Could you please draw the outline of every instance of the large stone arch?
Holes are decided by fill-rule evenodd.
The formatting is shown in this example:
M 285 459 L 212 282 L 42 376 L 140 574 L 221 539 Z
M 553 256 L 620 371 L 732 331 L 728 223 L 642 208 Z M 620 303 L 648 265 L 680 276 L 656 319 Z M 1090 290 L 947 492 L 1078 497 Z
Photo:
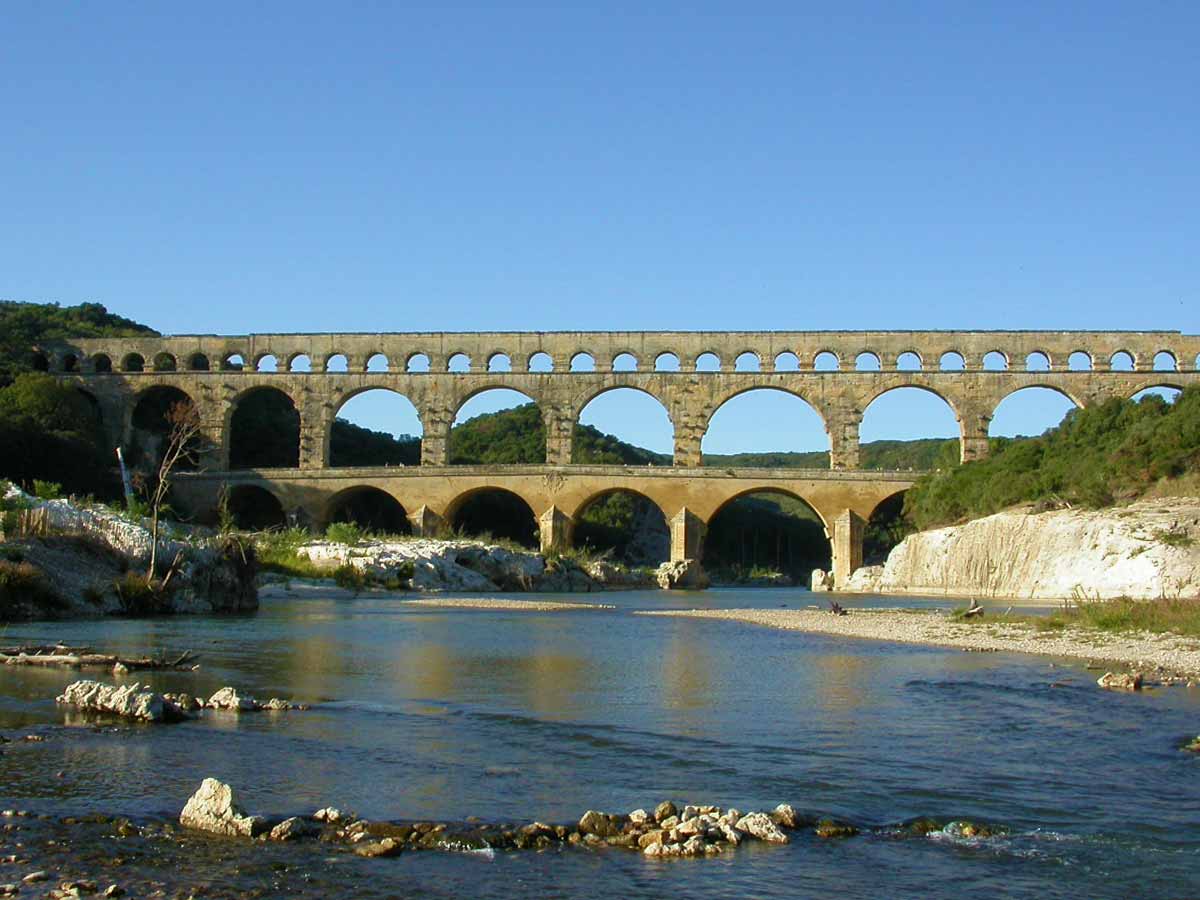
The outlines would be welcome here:
M 499 485 L 486 484 L 474 486 L 455 495 L 446 506 L 443 517 L 446 524 L 451 530 L 475 534 L 486 531 L 497 537 L 507 537 L 531 548 L 538 548 L 539 524 L 537 498 L 532 498 L 524 494 L 518 485 Z M 506 503 L 518 500 L 529 512 L 528 522 L 517 521 L 510 517 L 496 520 L 494 529 L 487 521 L 466 521 L 479 502 L 489 497 L 500 498 Z
M 705 405 L 702 410 L 703 430 L 700 437 L 701 446 L 708 433 L 717 414 L 730 403 L 744 396 L 761 391 L 771 391 L 797 399 L 814 412 L 820 421 L 826 435 L 830 436 L 830 420 L 832 413 L 828 405 L 813 400 L 792 383 L 785 383 L 764 379 L 763 381 L 736 386 L 716 395 L 711 403 Z
M 337 521 L 349 521 L 371 531 L 392 534 L 410 534 L 412 530 L 408 516 L 410 512 L 394 494 L 379 486 L 368 484 L 356 484 L 334 493 L 324 504 L 321 511 L 320 524 L 326 526 Z
M 499 379 L 489 379 L 462 392 L 448 411 L 446 433 L 447 462 L 454 465 L 457 457 L 462 465 L 471 463 L 461 461 L 461 434 L 457 444 L 454 435 L 455 428 L 484 415 L 495 415 L 533 405 L 537 411 L 536 420 L 542 431 L 540 458 L 509 460 L 504 462 L 516 464 L 539 464 L 547 461 L 549 436 L 551 431 L 550 408 L 544 401 L 541 392 L 524 383 L 519 386 L 510 382 L 506 383 Z M 470 402 L 494 391 L 520 395 L 527 402 L 473 415 L 459 423 L 459 416 Z M 527 446 L 525 452 L 532 453 Z
M 958 428 L 958 436 L 961 458 L 967 458 L 965 450 L 972 435 L 972 424 L 963 413 L 960 407 L 960 401 L 950 392 L 921 380 L 906 380 L 902 381 L 891 381 L 887 384 L 880 386 L 864 395 L 864 401 L 861 406 L 861 423 L 866 421 L 866 417 L 872 405 L 885 396 L 903 390 L 918 390 L 942 401 L 951 413 Z
M 781 486 L 742 489 L 728 497 L 713 510 L 704 522 L 704 533 L 701 543 L 705 569 L 737 578 L 747 577 L 755 567 L 764 566 L 798 581 L 806 581 L 813 568 L 831 569 L 834 554 L 833 529 L 820 510 L 800 493 Z M 802 515 L 785 507 L 800 504 Z
M 569 404 L 556 411 L 557 426 L 562 429 L 570 428 L 572 434 L 575 428 L 582 426 L 581 418 L 587 409 L 593 402 L 606 395 L 610 395 L 617 391 L 630 390 L 654 400 L 665 416 L 670 430 L 670 442 L 674 445 L 678 431 L 676 417 L 671 405 L 652 386 L 650 379 L 631 379 L 609 378 L 602 384 L 591 386 L 586 390 L 577 394 Z M 566 462 L 574 462 L 574 457 L 569 457 Z M 620 373 L 627 376 L 637 373 Z
M 328 467 L 335 468 L 357 465 L 418 465 L 420 458 L 420 443 L 424 429 L 420 405 L 410 394 L 392 385 L 364 382 L 343 390 L 339 389 L 332 393 L 330 399 L 327 420 L 319 423 L 322 429 L 321 438 L 324 444 L 324 458 Z M 387 458 L 370 462 L 356 462 L 338 461 L 339 452 L 345 456 L 347 442 L 358 443 L 345 431 L 341 432 L 341 452 L 334 438 L 339 419 L 355 428 L 365 428 L 369 431 L 376 430 L 344 418 L 342 414 L 346 407 L 355 400 L 372 393 L 389 395 L 411 407 L 416 419 L 417 426 L 421 433 L 414 435 L 418 440 L 414 458 L 406 460 L 401 456 L 393 459 L 393 451 L 385 448 L 382 453 Z M 395 438 L 396 431 L 385 432 Z
M 157 380 L 142 387 L 133 394 L 126 406 L 127 418 L 124 424 L 124 439 L 128 445 L 129 457 L 128 462 L 132 467 L 147 464 L 153 469 L 158 469 L 156 460 L 171 426 L 167 417 L 174 403 L 188 403 L 195 409 L 199 409 L 195 396 L 178 383 L 162 380 Z M 189 460 L 182 459 L 182 468 L 190 468 Z M 100 406 L 97 399 L 96 408 L 99 415 Z
M 261 484 L 238 484 L 228 488 L 224 498 L 225 508 L 239 529 L 259 530 L 286 525 L 287 517 L 282 501 L 273 491 Z
M 1185 389 L 1186 385 L 1182 379 L 1177 379 L 1158 377 L 1149 377 L 1139 380 L 1131 387 L 1122 392 L 1124 397 L 1131 398 L 1145 390 L 1155 388 L 1164 388 L 1181 391 Z M 1158 375 L 1170 375 L 1175 373 L 1165 372 L 1159 372 Z
M 293 468 L 299 467 L 300 449 L 300 436 L 302 427 L 301 410 L 294 397 L 281 385 L 260 382 L 244 389 L 233 398 L 226 409 L 224 427 L 224 452 L 231 469 L 264 467 L 254 463 L 260 458 L 277 455 L 283 460 L 282 452 L 286 449 L 286 464 L 268 467 Z M 266 394 L 286 400 L 292 412 L 288 415 L 282 404 L 276 403 L 281 416 L 286 415 L 288 431 L 284 432 L 264 427 L 254 428 L 268 424 L 263 422 L 253 423 L 243 414 L 248 400 L 253 397 Z M 239 443 L 239 437 L 246 441 L 254 440 L 253 434 L 268 438 L 270 453 L 265 449 L 258 451 Z M 293 443 L 291 431 L 295 427 L 295 439 Z M 294 454 L 291 447 L 294 442 Z M 294 415 L 294 426 L 291 420 Z
M 592 536 L 591 544 L 602 549 L 615 548 L 619 560 L 636 565 L 656 565 L 670 558 L 670 525 L 668 516 L 658 501 L 644 491 L 622 486 L 608 486 L 592 491 L 574 506 L 569 515 L 573 525 L 572 544 L 579 546 L 589 542 L 587 537 Z M 598 505 L 617 497 L 631 497 L 635 500 L 630 510 L 617 510 L 619 515 L 628 512 L 630 535 L 601 535 L 601 524 L 589 522 L 585 515 Z M 627 545 L 631 539 L 639 544 L 636 550 Z M 626 542 L 624 549 L 616 545 L 622 541 Z M 606 547 L 599 546 L 607 540 Z

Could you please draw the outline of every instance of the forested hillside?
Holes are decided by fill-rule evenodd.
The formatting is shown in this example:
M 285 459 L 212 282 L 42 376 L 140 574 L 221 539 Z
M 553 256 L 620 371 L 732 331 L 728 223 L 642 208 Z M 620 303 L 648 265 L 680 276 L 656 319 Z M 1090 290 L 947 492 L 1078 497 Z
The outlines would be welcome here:
M 1172 404 L 1153 394 L 1139 401 L 1113 399 L 1093 407 L 1072 410 L 1058 426 L 1035 438 L 993 439 L 989 458 L 923 477 L 906 495 L 905 514 L 921 529 L 981 517 L 1022 502 L 1041 501 L 1099 507 L 1137 498 L 1164 480 L 1200 473 L 1200 387 L 1191 387 Z

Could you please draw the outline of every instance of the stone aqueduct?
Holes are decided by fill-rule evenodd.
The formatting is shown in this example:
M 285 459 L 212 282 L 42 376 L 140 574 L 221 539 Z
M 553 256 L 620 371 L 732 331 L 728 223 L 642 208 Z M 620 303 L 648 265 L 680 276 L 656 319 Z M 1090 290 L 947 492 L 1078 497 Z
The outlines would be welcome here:
M 344 490 L 368 486 L 388 492 L 403 506 L 418 533 L 436 532 L 464 498 L 484 488 L 502 488 L 521 496 L 539 518 L 543 547 L 569 543 L 573 518 L 592 498 L 612 490 L 634 490 L 657 504 L 672 528 L 672 559 L 699 557 L 705 524 L 727 501 L 749 492 L 771 488 L 800 496 L 822 517 L 833 545 L 835 579 L 842 583 L 861 561 L 862 525 L 879 503 L 912 484 L 912 473 L 859 471 L 859 426 L 870 402 L 896 387 L 917 387 L 943 398 L 958 420 L 963 461 L 987 455 L 989 423 L 998 404 L 1011 393 L 1026 387 L 1053 388 L 1081 407 L 1157 386 L 1183 387 L 1200 381 L 1200 336 L 1175 332 L 857 331 L 849 332 L 592 332 L 194 335 L 87 339 L 35 349 L 35 364 L 75 384 L 95 400 L 113 445 L 128 441 L 137 400 L 155 386 L 176 387 L 195 402 L 211 452 L 200 471 L 180 480 L 180 489 L 198 511 L 212 508 L 221 485 L 259 485 L 314 522 L 326 522 L 331 504 Z M 702 468 L 701 442 L 712 416 L 723 403 L 744 392 L 765 387 L 799 396 L 822 416 L 830 441 L 831 470 Z M 675 432 L 672 468 L 572 465 L 572 431 L 584 407 L 595 397 L 615 388 L 633 388 L 655 397 L 666 409 Z M 546 464 L 534 466 L 448 466 L 449 433 L 457 412 L 473 396 L 496 387 L 520 391 L 538 404 L 546 426 Z M 339 408 L 359 393 L 380 387 L 407 396 L 417 410 L 424 430 L 419 468 L 330 468 L 330 433 Z M 299 468 L 230 471 L 231 420 L 240 401 L 267 388 L 289 397 L 300 418 Z

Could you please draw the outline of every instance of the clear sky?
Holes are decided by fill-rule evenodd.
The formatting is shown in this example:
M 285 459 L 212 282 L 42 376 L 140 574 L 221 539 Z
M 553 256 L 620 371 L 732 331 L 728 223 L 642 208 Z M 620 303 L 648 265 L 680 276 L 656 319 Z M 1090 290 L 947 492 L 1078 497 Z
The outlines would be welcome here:
M 544 4 L 539 6 L 355 4 L 109 4 L 6 3 L 0 35 L 0 298 L 70 304 L 92 300 L 167 332 L 552 329 L 1197 328 L 1200 215 L 1200 5 L 1193 2 L 971 3 Z M 764 406 L 750 410 L 722 450 L 797 443 Z M 907 436 L 914 416 L 902 407 L 879 436 Z M 629 412 L 635 440 L 653 424 Z

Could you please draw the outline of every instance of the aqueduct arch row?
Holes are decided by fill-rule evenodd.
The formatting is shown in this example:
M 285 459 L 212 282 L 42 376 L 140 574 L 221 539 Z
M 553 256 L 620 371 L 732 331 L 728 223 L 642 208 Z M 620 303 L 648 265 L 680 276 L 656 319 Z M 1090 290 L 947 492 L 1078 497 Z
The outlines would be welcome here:
M 318 521 L 329 497 L 357 484 L 379 488 L 394 496 L 419 534 L 435 526 L 456 496 L 469 489 L 502 488 L 520 495 L 538 517 L 543 542 L 562 541 L 582 501 L 600 491 L 622 486 L 654 499 L 672 527 L 672 559 L 698 554 L 703 525 L 729 497 L 753 489 L 793 492 L 819 512 L 833 540 L 835 573 L 844 581 L 861 555 L 861 528 L 878 501 L 911 483 L 911 473 L 859 472 L 859 427 L 871 402 L 894 388 L 919 387 L 945 400 L 958 422 L 963 460 L 986 455 L 990 420 L 1002 399 L 1025 387 L 1050 387 L 1081 407 L 1163 385 L 1183 388 L 1200 382 L 1200 336 L 1169 332 L 726 332 L 350 334 L 98 338 L 34 348 L 44 369 L 94 396 L 114 446 L 128 441 L 134 408 L 147 388 L 175 388 L 193 399 L 210 452 L 203 471 L 184 478 L 198 505 L 211 507 L 221 485 L 253 484 L 276 493 L 286 511 L 304 510 Z M 829 436 L 831 471 L 703 469 L 700 444 L 715 412 L 731 398 L 764 387 L 799 396 L 821 416 Z M 666 410 L 674 431 L 673 466 L 647 469 L 571 464 L 575 425 L 588 402 L 614 388 L 634 388 L 656 398 Z M 449 467 L 449 434 L 459 408 L 473 396 L 492 388 L 516 390 L 537 402 L 546 429 L 546 464 L 539 466 Z M 404 469 L 330 469 L 330 435 L 337 412 L 352 396 L 375 387 L 395 391 L 414 404 L 422 424 L 421 466 Z M 244 399 L 266 390 L 289 401 L 298 422 L 297 468 L 231 471 L 233 421 Z M 1129 364 L 1115 369 L 1109 361 L 1119 356 Z
M 989 425 L 999 403 L 1018 391 L 1032 387 L 1053 389 L 1081 408 L 1115 396 L 1125 398 L 1151 387 L 1181 387 L 1200 382 L 1200 373 L 1094 373 L 960 373 L 881 372 L 835 374 L 828 379 L 814 373 L 718 373 L 691 377 L 704 384 L 678 383 L 667 375 L 613 374 L 579 388 L 575 376 L 515 375 L 501 382 L 492 372 L 477 383 L 470 377 L 444 382 L 437 377 L 383 373 L 341 377 L 330 386 L 327 376 L 295 376 L 247 373 L 230 382 L 220 372 L 206 377 L 182 373 L 147 373 L 137 376 L 75 377 L 75 382 L 96 397 L 114 445 L 128 440 L 134 407 L 149 389 L 171 387 L 189 396 L 198 409 L 212 450 L 204 465 L 216 471 L 230 468 L 234 418 L 244 398 L 268 391 L 288 399 L 299 417 L 299 468 L 329 468 L 331 430 L 338 412 L 349 400 L 366 391 L 384 389 L 413 402 L 422 423 L 422 465 L 440 466 L 449 464 L 449 437 L 457 412 L 471 398 L 491 389 L 509 389 L 527 395 L 541 410 L 546 434 L 546 464 L 571 465 L 575 427 L 586 404 L 609 391 L 630 387 L 657 399 L 666 409 L 674 431 L 674 466 L 693 467 L 702 465 L 701 444 L 714 415 L 727 402 L 750 391 L 772 389 L 800 398 L 821 417 L 830 439 L 831 469 L 856 469 L 859 465 L 859 430 L 868 407 L 883 395 L 902 388 L 918 388 L 941 398 L 956 417 L 963 461 L 981 458 L 987 454 Z

